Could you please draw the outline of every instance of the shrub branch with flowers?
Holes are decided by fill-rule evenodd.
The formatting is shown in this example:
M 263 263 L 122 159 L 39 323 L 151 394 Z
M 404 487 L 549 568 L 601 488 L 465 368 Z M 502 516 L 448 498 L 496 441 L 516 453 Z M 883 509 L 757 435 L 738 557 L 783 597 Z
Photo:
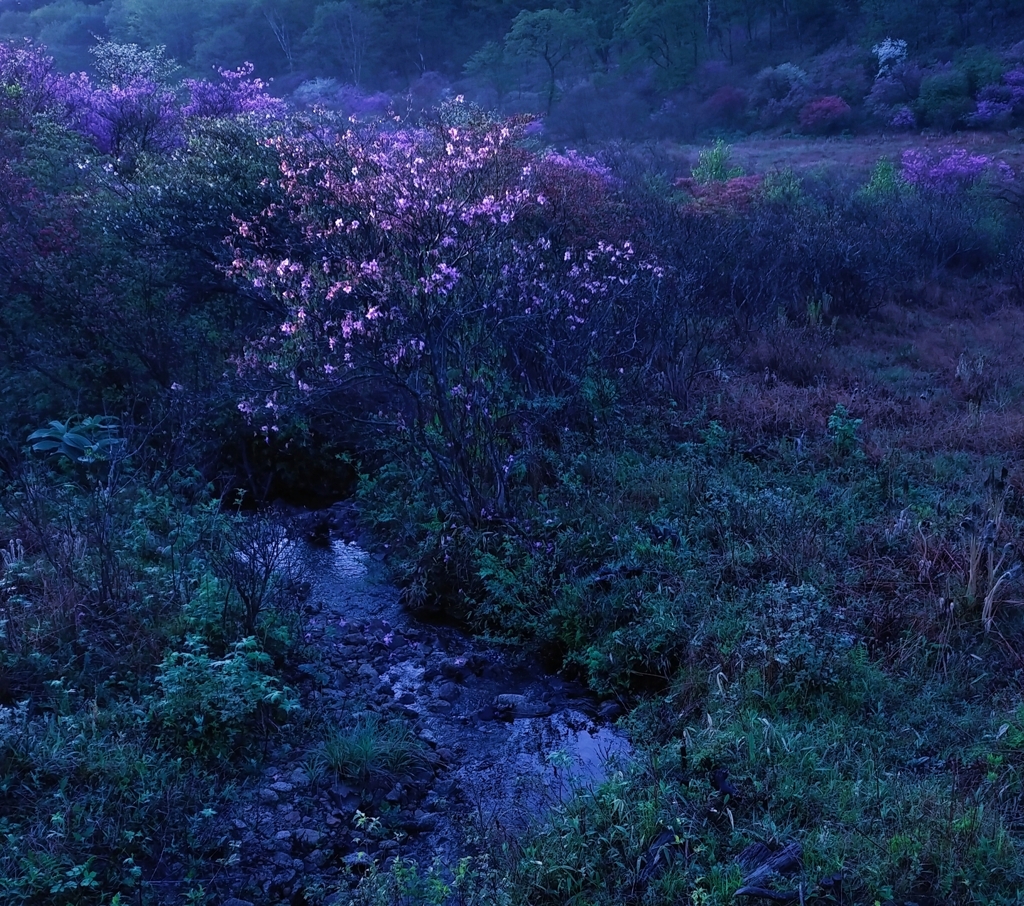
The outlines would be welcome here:
M 378 427 L 411 443 L 416 459 L 425 458 L 448 504 L 472 524 L 508 514 L 513 466 L 528 454 L 535 438 L 587 420 L 581 386 L 589 375 L 623 366 L 635 353 L 635 327 L 645 300 L 656 296 L 663 271 L 628 242 L 602 230 L 601 211 L 611 190 L 610 176 L 596 161 L 573 154 L 530 154 L 520 143 L 526 122 L 444 117 L 421 129 L 346 129 L 325 138 L 279 138 L 283 194 L 296 237 L 283 257 L 260 220 L 239 224 L 234 273 L 277 302 L 286 314 L 276 330 L 252 342 L 238 362 L 239 373 L 261 388 L 242 408 L 269 431 L 281 415 L 344 400 L 375 419 Z

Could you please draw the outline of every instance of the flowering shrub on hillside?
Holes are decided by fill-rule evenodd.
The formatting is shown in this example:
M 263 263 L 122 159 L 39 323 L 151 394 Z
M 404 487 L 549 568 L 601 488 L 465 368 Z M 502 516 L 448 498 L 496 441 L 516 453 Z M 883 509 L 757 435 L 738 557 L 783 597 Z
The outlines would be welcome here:
M 249 113 L 279 116 L 285 112 L 284 103 L 267 95 L 264 82 L 250 77 L 254 69 L 249 63 L 234 71 L 219 70 L 219 82 L 189 79 L 183 83 L 189 94 L 189 102 L 183 105 L 165 80 L 170 66 L 157 51 L 143 51 L 133 45 L 100 44 L 96 51 L 97 67 L 104 79 L 98 84 L 84 73 L 61 74 L 53 69 L 53 61 L 41 48 L 29 42 L 18 44 L 0 42 L 0 115 L 9 121 L 14 117 L 24 128 L 35 115 L 46 114 L 90 139 L 99 151 L 126 162 L 143 153 L 164 153 L 182 145 L 182 120 L 191 117 L 226 117 Z
M 185 79 L 184 84 L 190 95 L 189 102 L 181 109 L 184 117 L 227 117 L 245 114 L 254 114 L 268 116 L 280 116 L 287 110 L 284 102 L 267 94 L 267 85 L 260 79 L 251 77 L 254 70 L 253 64 L 248 62 L 235 70 L 217 69 L 220 79 L 217 83 L 205 80 Z
M 938 155 L 931 155 L 919 149 L 906 149 L 902 156 L 901 177 L 907 183 L 922 189 L 943 193 L 954 193 L 974 185 L 985 178 L 1011 180 L 1015 177 L 1012 170 L 1005 162 L 985 155 L 973 154 L 964 149 L 957 149 Z
M 977 97 L 975 110 L 968 119 L 971 125 L 988 128 L 1009 127 L 1024 111 L 1024 68 L 1017 67 L 1003 75 L 1000 84 L 989 85 L 982 88 Z
M 839 96 L 827 96 L 814 99 L 801 108 L 798 118 L 802 128 L 808 131 L 816 133 L 825 133 L 843 128 L 850 121 L 851 111 L 850 105 Z

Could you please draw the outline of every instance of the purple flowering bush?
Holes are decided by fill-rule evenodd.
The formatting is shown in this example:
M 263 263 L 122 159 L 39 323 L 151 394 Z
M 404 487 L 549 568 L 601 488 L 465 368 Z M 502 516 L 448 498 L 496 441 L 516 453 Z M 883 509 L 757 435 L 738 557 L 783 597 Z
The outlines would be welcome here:
M 422 473 L 423 456 L 430 464 L 430 475 L 464 519 L 473 525 L 507 515 L 516 487 L 508 466 L 529 459 L 534 436 L 586 418 L 583 385 L 588 373 L 628 364 L 642 299 L 656 298 L 663 271 L 621 234 L 624 227 L 608 214 L 609 172 L 598 161 L 572 152 L 537 155 L 522 148 L 524 121 L 450 125 L 440 121 L 422 129 L 348 129 L 328 142 L 281 138 L 274 143 L 280 157 L 284 202 L 300 235 L 284 256 L 263 241 L 265 226 L 259 219 L 240 224 L 233 272 L 287 313 L 276 327 L 253 343 L 238 363 L 239 375 L 260 390 L 242 405 L 254 424 L 272 429 L 276 420 L 328 398 L 358 404 L 359 395 L 371 387 L 375 420 L 394 437 L 413 445 L 411 473 Z
M 1000 83 L 983 87 L 977 96 L 975 110 L 968 118 L 971 125 L 981 128 L 1007 128 L 1019 121 L 1024 111 L 1024 68 L 1019 66 L 1003 74 Z
M 249 114 L 272 118 L 282 116 L 286 109 L 286 103 L 267 94 L 267 84 L 258 78 L 252 78 L 254 67 L 252 63 L 247 63 L 235 70 L 218 69 L 218 81 L 188 79 L 183 82 L 189 94 L 189 99 L 180 112 L 185 117 L 228 117 Z
M 842 129 L 850 122 L 852 111 L 850 106 L 843 98 L 836 96 L 827 96 L 813 99 L 803 106 L 799 112 L 798 119 L 801 128 L 808 132 L 819 134 L 824 134 Z
M 942 193 L 957 193 L 969 188 L 984 180 L 1013 181 L 1014 171 L 1005 162 L 986 155 L 973 154 L 964 149 L 956 149 L 938 154 L 929 154 L 919 149 L 908 149 L 903 152 L 901 163 L 901 177 L 908 184 L 924 190 Z

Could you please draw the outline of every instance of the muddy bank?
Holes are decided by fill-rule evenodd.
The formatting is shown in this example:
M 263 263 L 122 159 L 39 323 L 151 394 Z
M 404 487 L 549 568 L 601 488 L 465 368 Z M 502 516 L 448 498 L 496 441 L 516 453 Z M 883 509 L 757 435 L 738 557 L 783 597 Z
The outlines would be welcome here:
M 515 649 L 482 643 L 453 627 L 422 623 L 401 608 L 398 590 L 387 583 L 381 563 L 356 542 L 351 510 L 335 507 L 329 521 L 321 515 L 291 519 L 291 565 L 306 583 L 304 629 L 309 661 L 298 667 L 299 683 L 310 726 L 335 728 L 344 741 L 391 734 L 409 755 L 399 771 L 380 765 L 358 777 L 338 777 L 337 764 L 352 753 L 327 750 L 313 733 L 307 745 L 276 751 L 257 791 L 239 809 L 231 824 L 237 863 L 250 890 L 259 888 L 267 902 L 300 902 L 311 877 L 330 881 L 356 877 L 369 863 L 400 855 L 428 865 L 438 857 L 452 865 L 470 850 L 478 836 L 519 835 L 576 787 L 598 783 L 630 754 L 628 740 L 608 721 L 615 707 L 598 701 L 582 686 L 542 672 L 539 663 Z

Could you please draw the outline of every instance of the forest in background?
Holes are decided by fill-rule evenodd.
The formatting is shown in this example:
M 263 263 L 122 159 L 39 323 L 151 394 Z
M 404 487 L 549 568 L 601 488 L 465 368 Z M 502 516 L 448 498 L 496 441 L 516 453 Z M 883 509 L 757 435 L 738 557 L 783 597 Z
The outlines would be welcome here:
M 252 62 L 261 78 L 275 80 L 274 92 L 307 105 L 322 104 L 351 113 L 380 112 L 398 94 L 424 106 L 458 93 L 491 110 L 548 113 L 550 135 L 573 141 L 662 138 L 689 139 L 708 132 L 797 131 L 823 133 L 885 128 L 1003 128 L 1019 124 L 1021 83 L 1002 78 L 1024 58 L 1024 6 L 1015 0 L 922 0 L 914 3 L 799 0 L 585 0 L 555 4 L 478 0 L 219 0 L 164 3 L 153 0 L 5 0 L 0 6 L 0 38 L 29 37 L 46 45 L 64 70 L 92 70 L 88 48 L 99 39 L 164 49 L 186 77 Z

